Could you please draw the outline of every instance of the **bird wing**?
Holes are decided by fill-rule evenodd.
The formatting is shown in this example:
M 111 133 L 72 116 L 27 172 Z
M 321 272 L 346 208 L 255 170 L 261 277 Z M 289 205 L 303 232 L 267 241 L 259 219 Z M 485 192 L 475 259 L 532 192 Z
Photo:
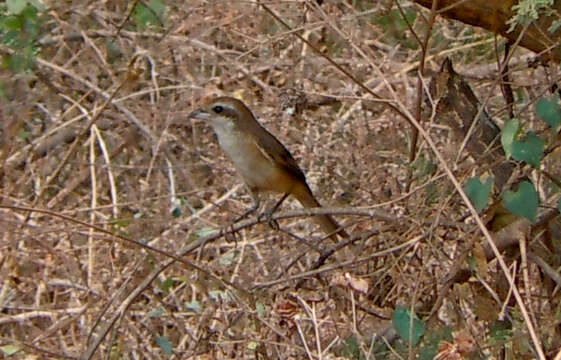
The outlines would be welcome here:
M 278 139 L 264 128 L 258 124 L 259 126 L 259 132 L 261 136 L 257 136 L 255 139 L 257 147 L 263 155 L 274 163 L 279 165 L 286 170 L 297 179 L 306 183 L 306 179 L 304 174 L 291 154 Z

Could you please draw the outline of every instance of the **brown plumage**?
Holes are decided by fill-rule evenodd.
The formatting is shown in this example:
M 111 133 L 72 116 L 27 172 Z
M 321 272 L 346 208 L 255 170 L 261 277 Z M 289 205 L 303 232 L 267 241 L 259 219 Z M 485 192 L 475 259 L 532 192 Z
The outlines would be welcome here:
M 249 188 L 257 205 L 259 201 L 259 192 L 270 191 L 292 195 L 306 208 L 321 207 L 308 186 L 305 176 L 288 150 L 284 147 L 280 141 L 259 124 L 249 109 L 239 100 L 228 97 L 221 97 L 212 100 L 200 108 L 192 112 L 188 117 L 202 119 L 210 122 L 213 127 L 222 148 L 231 160 Z M 339 235 L 345 237 L 350 236 L 328 215 L 319 215 L 314 217 L 326 233 Z

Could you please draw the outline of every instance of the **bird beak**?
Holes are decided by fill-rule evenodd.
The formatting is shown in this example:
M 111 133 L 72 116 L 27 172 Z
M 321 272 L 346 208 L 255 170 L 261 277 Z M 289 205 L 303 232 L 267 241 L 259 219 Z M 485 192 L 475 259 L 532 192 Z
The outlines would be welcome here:
M 188 114 L 188 118 L 191 118 L 203 120 L 209 120 L 210 118 L 210 114 L 207 112 L 201 109 L 197 109 Z

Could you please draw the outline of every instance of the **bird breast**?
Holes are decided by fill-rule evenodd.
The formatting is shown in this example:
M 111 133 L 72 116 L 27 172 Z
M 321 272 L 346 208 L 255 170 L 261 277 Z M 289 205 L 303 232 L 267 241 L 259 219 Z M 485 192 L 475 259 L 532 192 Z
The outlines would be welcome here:
M 261 190 L 269 190 L 278 191 L 279 183 L 283 183 L 282 179 L 278 179 L 284 175 L 273 161 L 259 146 L 256 140 L 252 135 L 237 129 L 233 121 L 221 121 L 217 122 L 213 122 L 213 127 L 217 135 L 220 146 L 234 164 L 237 170 L 249 186 Z

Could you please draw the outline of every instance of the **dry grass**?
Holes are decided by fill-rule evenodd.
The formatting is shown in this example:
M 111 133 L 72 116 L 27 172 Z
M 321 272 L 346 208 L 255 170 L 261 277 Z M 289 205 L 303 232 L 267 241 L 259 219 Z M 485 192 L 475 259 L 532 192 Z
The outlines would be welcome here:
M 390 2 L 333 2 L 272 2 L 271 8 L 319 49 L 383 98 L 378 102 L 271 18 L 259 5 L 249 2 L 191 1 L 168 5 L 163 32 L 138 29 L 125 2 L 61 2 L 52 7 L 35 69 L 25 74 L 0 73 L 5 94 L 2 106 L 1 181 L 0 257 L 0 345 L 19 345 L 22 349 L 12 358 L 164 358 L 168 340 L 175 358 L 347 358 L 373 359 L 414 358 L 421 347 L 411 347 L 396 338 L 389 318 L 397 306 L 413 307 L 428 328 L 425 344 L 436 345 L 427 335 L 453 331 L 461 334 L 441 345 L 441 354 L 468 341 L 472 358 L 496 357 L 505 352 L 518 359 L 535 356 L 528 326 L 495 259 L 486 262 L 480 252 L 485 243 L 468 210 L 423 139 L 410 191 L 406 192 L 411 126 L 385 104 L 389 102 L 403 111 L 415 109 L 417 93 L 417 62 L 422 50 L 398 18 L 384 23 L 397 8 Z M 233 168 L 219 148 L 210 126 L 185 118 L 201 98 L 212 94 L 234 94 L 244 100 L 267 128 L 286 144 L 305 172 L 320 202 L 344 215 L 336 216 L 357 239 L 334 251 L 317 270 L 315 263 L 332 246 L 306 215 L 279 220 L 280 231 L 250 219 L 241 222 L 235 235 L 220 236 L 213 230 L 228 229 L 233 219 L 250 205 L 250 198 Z M 493 37 L 482 31 L 440 19 L 430 28 L 432 39 L 425 64 L 427 76 L 437 69 L 444 55 L 449 55 L 499 122 L 505 118 L 504 101 L 495 83 L 496 73 Z M 554 283 L 536 264 L 514 250 L 505 257 L 543 349 L 553 357 L 559 347 L 559 296 Z M 529 55 L 519 49 L 514 54 L 511 79 L 521 98 L 515 109 L 529 128 L 541 129 L 529 104 L 549 87 L 550 79 L 543 68 L 529 69 L 522 60 Z M 469 158 L 454 165 L 458 144 L 451 141 L 445 127 L 427 127 L 459 182 L 479 172 Z M 549 254 L 543 231 L 536 227 L 526 239 L 528 251 L 558 267 L 558 254 Z M 552 205 L 553 190 L 539 173 L 528 173 L 541 190 L 542 204 Z M 289 100 L 314 102 L 328 97 L 330 103 L 288 114 Z M 413 6 L 405 10 L 417 15 L 413 28 L 424 35 L 429 12 Z M 511 324 L 503 341 L 493 331 L 505 311 Z M 559 178 L 559 154 L 551 153 L 543 164 Z M 298 204 L 286 201 L 276 217 L 297 213 Z M 373 216 L 373 209 L 388 216 Z

